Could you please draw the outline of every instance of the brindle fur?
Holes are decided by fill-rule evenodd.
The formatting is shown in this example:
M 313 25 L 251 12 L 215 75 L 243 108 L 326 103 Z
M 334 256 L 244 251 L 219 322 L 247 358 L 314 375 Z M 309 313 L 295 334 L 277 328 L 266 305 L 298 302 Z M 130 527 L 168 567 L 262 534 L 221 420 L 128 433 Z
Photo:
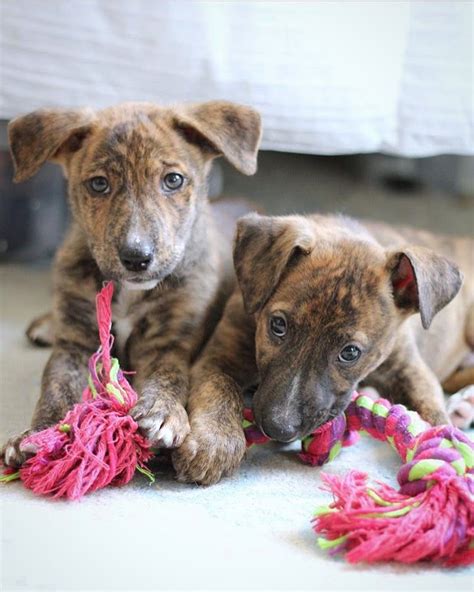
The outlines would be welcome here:
M 472 266 L 473 240 L 439 237 L 426 232 L 333 216 L 309 216 L 269 217 L 250 215 L 239 221 L 234 251 L 234 261 L 240 286 L 230 298 L 220 323 L 193 369 L 189 410 L 191 431 L 180 448 L 172 453 L 179 480 L 211 484 L 238 467 L 245 450 L 241 419 L 243 390 L 250 385 L 258 384 L 253 403 L 256 421 L 263 431 L 277 440 L 289 441 L 307 434 L 345 409 L 355 386 L 362 384 L 375 386 L 382 395 L 406 404 L 434 424 L 448 422 L 440 382 L 449 379 L 470 349 L 474 349 L 474 276 Z M 282 310 L 288 319 L 288 333 L 284 339 L 275 338 L 269 331 L 269 315 Z M 348 343 L 356 343 L 365 352 L 355 365 L 343 366 L 337 359 L 338 353 Z M 456 261 L 467 277 L 461 289 L 462 277 L 456 264 L 449 260 Z
M 133 368 L 136 373 L 134 381 L 140 397 L 133 412 L 142 430 L 155 446 L 173 447 L 180 444 L 190 429 L 184 406 L 187 398 L 190 364 L 216 324 L 233 286 L 231 239 L 235 220 L 249 209 L 244 202 L 209 204 L 207 200 L 207 178 L 213 158 L 222 155 L 244 174 L 254 174 L 261 132 L 260 117 L 253 109 L 221 101 L 171 108 L 144 103 L 126 104 L 96 112 L 89 110 L 41 110 L 15 120 L 9 126 L 10 146 L 16 169 L 16 180 L 21 181 L 33 175 L 47 159 L 61 164 L 68 180 L 69 200 L 74 220 L 54 263 L 54 303 L 50 330 L 47 318 L 33 324 L 29 330 L 30 338 L 45 342 L 53 338 L 53 350 L 43 375 L 41 395 L 35 410 L 30 430 L 10 439 L 3 451 L 6 464 L 21 465 L 29 452 L 20 446 L 25 434 L 55 424 L 79 398 L 86 383 L 88 358 L 98 345 L 95 311 L 95 296 L 105 280 L 115 280 L 113 315 L 117 350 L 123 367 Z M 146 271 L 130 272 L 121 263 L 119 251 L 127 242 L 148 247 L 153 255 L 152 262 Z M 112 186 L 109 195 L 96 195 L 87 187 L 87 180 L 95 176 L 106 176 Z M 165 191 L 162 181 L 168 172 L 178 172 L 186 178 L 183 187 L 171 194 Z

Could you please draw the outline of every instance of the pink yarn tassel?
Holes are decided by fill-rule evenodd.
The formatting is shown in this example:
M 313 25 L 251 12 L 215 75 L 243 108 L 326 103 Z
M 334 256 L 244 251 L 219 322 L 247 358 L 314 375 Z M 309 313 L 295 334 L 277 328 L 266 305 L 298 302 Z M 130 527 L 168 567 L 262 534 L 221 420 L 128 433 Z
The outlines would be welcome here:
M 380 483 L 375 489 L 368 486 L 366 474 L 351 470 L 344 478 L 326 474 L 322 475 L 328 489 L 336 499 L 330 506 L 319 511 L 314 518 L 315 529 L 326 538 L 318 540 L 321 547 L 333 553 L 344 551 L 346 559 L 351 563 L 364 562 L 394 561 L 412 563 L 422 560 L 439 561 L 451 566 L 472 564 L 474 557 L 472 538 L 474 534 L 474 506 L 464 479 L 456 478 L 447 482 L 442 479 L 427 490 L 413 497 L 401 494 L 387 485 Z
M 83 391 L 83 402 L 74 406 L 60 424 L 31 435 L 25 439 L 25 444 L 33 446 L 38 452 L 21 467 L 19 474 L 26 487 L 38 494 L 77 500 L 87 493 L 112 485 L 122 485 L 129 482 L 137 469 L 152 477 L 145 464 L 151 457 L 150 445 L 139 432 L 137 423 L 128 413 L 137 401 L 137 395 L 120 369 L 117 360 L 111 357 L 113 338 L 111 334 L 111 305 L 114 285 L 110 282 L 99 293 L 96 300 L 99 334 L 101 346 L 89 361 L 89 386 Z

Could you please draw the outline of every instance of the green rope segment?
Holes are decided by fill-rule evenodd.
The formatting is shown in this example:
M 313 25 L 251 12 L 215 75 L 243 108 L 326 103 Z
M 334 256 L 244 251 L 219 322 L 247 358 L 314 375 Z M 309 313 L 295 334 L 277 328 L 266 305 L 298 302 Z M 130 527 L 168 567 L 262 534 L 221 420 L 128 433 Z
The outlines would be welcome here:
M 146 468 L 138 465 L 137 464 L 136 469 L 150 480 L 150 485 L 154 483 L 155 481 L 155 476 L 153 472 Z
M 20 479 L 20 473 L 18 470 L 17 472 L 9 474 L 1 475 L 0 478 L 0 482 L 3 483 L 7 483 L 15 480 Z

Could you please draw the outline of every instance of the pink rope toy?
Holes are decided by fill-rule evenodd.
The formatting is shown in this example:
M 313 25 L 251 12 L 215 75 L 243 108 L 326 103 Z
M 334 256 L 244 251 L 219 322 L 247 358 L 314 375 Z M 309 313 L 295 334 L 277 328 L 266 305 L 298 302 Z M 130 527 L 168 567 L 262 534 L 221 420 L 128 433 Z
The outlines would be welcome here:
M 83 401 L 72 408 L 61 423 L 29 436 L 24 440 L 25 444 L 32 445 L 37 452 L 16 472 L 7 469 L 1 480 L 8 481 L 18 478 L 36 494 L 49 495 L 55 498 L 65 497 L 72 500 L 77 500 L 87 493 L 100 489 L 108 485 L 123 485 L 129 482 L 137 469 L 153 481 L 154 477 L 145 464 L 151 457 L 150 445 L 139 432 L 137 422 L 128 414 L 137 401 L 137 395 L 120 369 L 117 358 L 110 358 L 113 339 L 111 332 L 111 304 L 114 287 L 110 281 L 96 297 L 97 319 L 101 344 L 98 351 L 90 357 L 88 386 L 83 393 Z
M 449 567 L 474 564 L 474 443 L 463 433 L 451 425 L 432 427 L 421 419 L 417 413 L 408 410 L 402 405 L 392 405 L 385 399 L 374 400 L 365 395 L 354 393 L 354 398 L 344 414 L 327 423 L 302 441 L 303 452 L 299 456 L 303 461 L 312 465 L 321 465 L 335 457 L 344 445 L 351 445 L 355 432 L 364 432 L 379 440 L 389 442 L 405 463 L 398 472 L 399 492 L 382 482 L 376 487 L 369 486 L 367 474 L 351 470 L 345 477 L 323 474 L 325 489 L 333 493 L 334 499 L 332 503 L 317 510 L 313 519 L 314 530 L 322 535 L 318 540 L 320 547 L 333 553 L 345 552 L 348 562 L 398 561 L 409 564 L 421 560 L 440 561 Z M 251 412 L 246 409 L 244 424 L 248 445 L 268 441 L 254 425 Z

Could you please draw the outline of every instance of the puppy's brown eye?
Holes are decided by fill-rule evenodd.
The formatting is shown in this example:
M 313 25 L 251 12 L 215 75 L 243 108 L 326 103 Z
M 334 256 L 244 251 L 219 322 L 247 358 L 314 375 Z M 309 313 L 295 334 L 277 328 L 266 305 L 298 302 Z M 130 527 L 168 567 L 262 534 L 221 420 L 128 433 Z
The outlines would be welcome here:
M 166 174 L 163 180 L 164 189 L 169 191 L 173 191 L 179 189 L 183 185 L 184 181 L 184 177 L 178 173 L 173 172 Z
M 338 356 L 338 360 L 343 363 L 352 363 L 356 361 L 360 357 L 362 352 L 361 352 L 360 348 L 352 344 L 347 346 L 342 349 Z
M 287 322 L 285 318 L 282 313 L 271 315 L 269 323 L 270 330 L 273 335 L 277 337 L 282 338 L 286 335 L 287 331 Z
M 88 181 L 88 185 L 90 189 L 93 193 L 100 194 L 107 194 L 110 190 L 110 186 L 108 181 L 106 177 L 101 176 L 97 176 L 92 178 Z

